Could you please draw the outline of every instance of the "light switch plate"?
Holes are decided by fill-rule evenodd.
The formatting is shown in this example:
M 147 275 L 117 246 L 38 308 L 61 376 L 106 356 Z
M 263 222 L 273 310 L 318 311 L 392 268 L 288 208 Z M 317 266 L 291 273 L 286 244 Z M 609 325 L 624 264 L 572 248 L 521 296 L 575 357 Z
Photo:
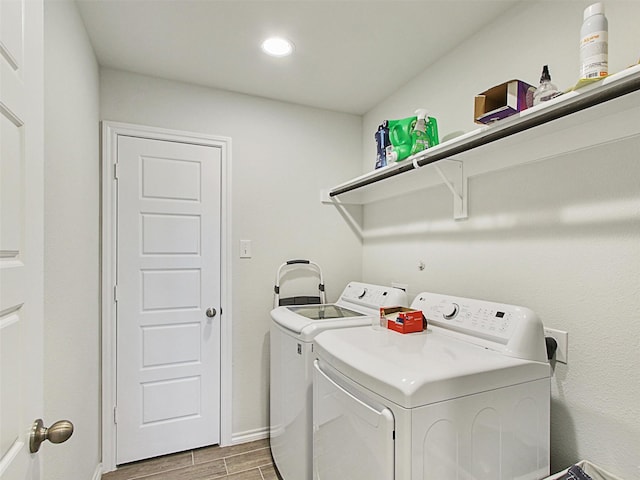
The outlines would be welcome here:
M 250 258 L 252 257 L 251 244 L 251 240 L 240 240 L 240 258 Z

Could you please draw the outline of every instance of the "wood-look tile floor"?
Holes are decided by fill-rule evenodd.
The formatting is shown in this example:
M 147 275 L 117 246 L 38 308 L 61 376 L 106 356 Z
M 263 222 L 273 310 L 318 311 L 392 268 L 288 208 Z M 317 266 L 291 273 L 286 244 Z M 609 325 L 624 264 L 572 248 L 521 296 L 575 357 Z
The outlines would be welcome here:
M 115 471 L 102 475 L 102 480 L 241 480 L 282 480 L 273 465 L 268 440 L 260 440 L 252 442 L 226 447 L 213 446 L 132 463 L 121 466 Z

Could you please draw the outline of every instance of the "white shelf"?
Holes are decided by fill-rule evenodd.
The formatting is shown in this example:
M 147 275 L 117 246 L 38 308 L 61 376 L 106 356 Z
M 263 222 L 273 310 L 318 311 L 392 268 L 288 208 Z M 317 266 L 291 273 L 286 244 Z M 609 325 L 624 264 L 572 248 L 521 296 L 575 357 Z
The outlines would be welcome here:
M 594 84 L 566 94 L 491 125 L 485 126 L 424 151 L 399 163 L 367 173 L 330 189 L 323 200 L 330 203 L 363 205 L 441 184 L 446 179 L 454 196 L 454 218 L 466 218 L 467 181 L 469 177 L 518 165 L 550 158 L 576 151 L 640 135 L 640 65 L 636 65 Z

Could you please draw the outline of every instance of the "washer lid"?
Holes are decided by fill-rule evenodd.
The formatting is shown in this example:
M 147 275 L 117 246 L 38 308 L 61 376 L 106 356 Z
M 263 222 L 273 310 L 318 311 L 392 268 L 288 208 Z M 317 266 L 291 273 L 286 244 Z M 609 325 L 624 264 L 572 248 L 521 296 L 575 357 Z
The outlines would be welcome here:
M 335 304 L 321 304 L 319 305 L 287 306 L 286 308 L 295 313 L 311 320 L 329 320 L 341 318 L 364 316 L 363 314 L 340 306 Z
M 280 306 L 271 311 L 271 315 L 274 322 L 278 325 L 289 331 L 302 341 L 310 341 L 320 332 L 327 329 L 343 328 L 350 327 L 367 325 L 371 325 L 371 317 L 362 312 L 351 310 L 335 304 L 323 304 L 319 305 L 291 306 Z
M 344 375 L 373 392 L 405 408 L 412 408 L 549 377 L 551 369 L 547 363 L 529 361 L 511 357 L 429 330 L 425 332 L 404 335 L 388 330 L 375 330 L 370 327 L 323 331 L 315 339 L 315 351 L 320 358 Z
M 344 328 L 371 324 L 371 318 L 379 316 L 379 306 L 408 305 L 406 292 L 396 288 L 357 282 L 350 282 L 345 288 L 337 302 L 333 304 L 322 304 L 291 306 L 278 306 L 270 312 L 275 324 L 292 333 L 300 340 L 307 342 L 312 340 L 316 334 L 327 329 Z

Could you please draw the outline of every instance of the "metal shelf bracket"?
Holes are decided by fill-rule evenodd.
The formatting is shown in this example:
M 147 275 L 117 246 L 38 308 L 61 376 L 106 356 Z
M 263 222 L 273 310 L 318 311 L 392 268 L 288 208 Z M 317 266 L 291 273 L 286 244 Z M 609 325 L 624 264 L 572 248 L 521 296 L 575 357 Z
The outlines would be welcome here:
M 468 180 L 464 173 L 463 162 L 458 160 L 446 159 L 432 165 L 452 194 L 453 200 L 453 218 L 456 220 L 468 219 Z

